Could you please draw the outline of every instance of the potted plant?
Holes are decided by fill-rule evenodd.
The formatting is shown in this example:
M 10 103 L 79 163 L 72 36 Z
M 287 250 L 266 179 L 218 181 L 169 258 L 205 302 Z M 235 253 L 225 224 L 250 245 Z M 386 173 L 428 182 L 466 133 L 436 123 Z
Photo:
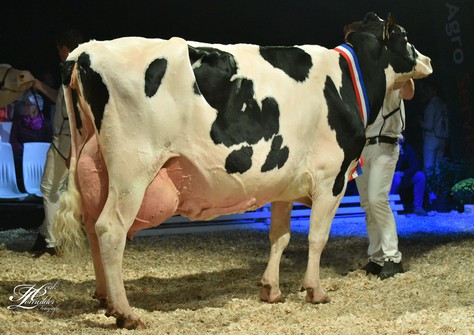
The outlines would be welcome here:
M 447 158 L 442 158 L 433 165 L 427 168 L 426 175 L 428 190 L 436 196 L 436 199 L 433 201 L 434 209 L 440 212 L 448 212 L 454 207 L 452 202 L 451 189 L 455 184 L 463 178 L 464 170 L 464 164 L 460 162 L 454 162 Z
M 464 212 L 473 214 L 474 204 L 474 178 L 468 178 L 463 180 L 462 180 L 455 184 L 451 189 L 451 193 L 456 200 L 459 201 L 464 208 Z

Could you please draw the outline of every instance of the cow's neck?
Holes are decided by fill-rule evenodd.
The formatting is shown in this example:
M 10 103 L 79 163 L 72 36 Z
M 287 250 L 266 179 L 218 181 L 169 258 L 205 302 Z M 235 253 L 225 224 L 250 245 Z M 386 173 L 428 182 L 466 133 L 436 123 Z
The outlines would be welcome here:
M 377 45 L 367 48 L 366 43 L 360 43 L 352 46 L 358 58 L 361 71 L 364 80 L 369 107 L 371 112 L 367 125 L 373 124 L 383 105 L 383 101 L 386 93 L 386 78 L 384 70 L 388 65 L 388 59 L 385 48 L 381 45 Z M 380 48 L 374 53 L 374 47 Z

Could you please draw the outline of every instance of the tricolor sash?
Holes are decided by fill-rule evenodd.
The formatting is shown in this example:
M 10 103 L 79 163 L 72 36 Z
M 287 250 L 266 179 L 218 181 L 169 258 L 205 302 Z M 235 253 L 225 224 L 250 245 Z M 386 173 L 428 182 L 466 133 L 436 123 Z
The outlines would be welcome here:
M 346 44 L 343 44 L 333 49 L 342 55 L 346 60 L 348 64 L 354 89 L 362 120 L 366 129 L 367 124 L 370 113 L 367 93 L 365 87 L 362 75 L 358 61 L 357 57 L 352 47 Z M 357 165 L 351 173 L 348 180 L 351 180 L 362 174 L 363 159 L 360 157 Z
M 352 47 L 346 44 L 343 44 L 333 49 L 344 57 L 348 63 L 350 71 L 352 81 L 360 112 L 365 128 L 367 124 L 370 113 L 367 93 L 365 87 L 357 57 Z

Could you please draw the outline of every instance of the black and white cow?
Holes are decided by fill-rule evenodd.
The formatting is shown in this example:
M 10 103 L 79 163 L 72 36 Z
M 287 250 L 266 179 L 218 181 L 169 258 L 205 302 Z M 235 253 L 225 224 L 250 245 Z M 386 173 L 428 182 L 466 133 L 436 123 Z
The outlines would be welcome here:
M 253 210 L 271 201 L 272 215 L 270 232 L 271 250 L 268 266 L 262 278 L 261 299 L 270 302 L 280 301 L 279 264 L 282 253 L 290 240 L 290 213 L 294 201 L 311 206 L 308 265 L 303 284 L 308 302 L 317 303 L 329 301 L 321 286 L 319 276 L 320 256 L 328 238 L 331 222 L 365 143 L 364 124 L 373 122 L 388 90 L 412 78 L 424 77 L 432 72 L 429 58 L 421 54 L 408 42 L 403 28 L 370 13 L 354 27 L 344 48 L 352 55 L 318 46 L 267 47 L 245 44 L 223 45 L 188 42 L 179 38 L 164 40 L 131 37 L 102 42 L 94 41 L 81 45 L 69 56 L 63 76 L 73 142 L 69 184 L 57 222 L 61 250 L 65 252 L 78 243 L 70 236 L 81 238 L 83 222 L 92 252 L 97 281 L 95 297 L 108 306 L 106 315 L 115 316 L 119 327 L 132 328 L 143 325 L 128 304 L 122 278 L 122 261 L 127 234 L 130 239 L 137 230 L 158 225 L 176 213 L 192 219 L 209 219 L 220 215 Z M 351 73 L 365 82 L 355 90 Z M 347 61 L 351 57 L 356 61 L 354 66 Z

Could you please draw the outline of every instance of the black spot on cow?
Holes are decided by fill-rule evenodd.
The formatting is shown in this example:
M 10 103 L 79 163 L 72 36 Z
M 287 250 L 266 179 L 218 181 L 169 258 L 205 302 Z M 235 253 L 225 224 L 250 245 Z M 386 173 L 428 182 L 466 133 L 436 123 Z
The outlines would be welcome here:
M 237 66 L 233 56 L 225 52 L 212 48 L 198 48 L 188 47 L 191 64 L 199 62 L 198 66 L 193 69 L 196 78 L 196 82 L 198 89 L 212 107 L 218 110 L 219 114 L 226 107 L 231 90 L 229 86 L 231 77 L 237 73 Z
M 280 114 L 278 104 L 273 97 L 267 97 L 260 101 L 256 101 L 253 81 L 247 78 L 236 76 L 239 68 L 232 54 L 213 48 L 197 48 L 189 47 L 189 54 L 199 91 L 210 105 L 217 110 L 216 119 L 212 125 L 210 135 L 215 144 L 223 144 L 228 147 L 241 144 L 253 145 L 263 139 L 268 141 L 279 133 L 279 118 Z M 232 152 L 227 159 L 226 168 L 229 173 L 242 173 L 251 168 L 253 150 L 249 152 L 246 145 L 242 149 Z M 278 165 L 280 169 L 287 160 L 280 158 Z M 228 164 L 229 159 L 232 163 Z
M 80 112 L 78 106 L 78 95 L 76 91 L 74 89 L 72 92 L 72 98 L 73 102 L 74 112 L 76 127 L 80 134 L 81 132 L 82 134 L 82 120 L 80 114 Z
M 264 164 L 261 169 L 261 172 L 264 172 L 272 170 L 275 168 L 281 168 L 287 160 L 289 155 L 289 150 L 286 146 L 282 148 L 283 139 L 281 135 L 279 135 L 274 137 L 271 146 L 271 150 L 268 155 Z
M 61 70 L 62 84 L 67 86 L 68 85 L 70 84 L 71 78 L 75 63 L 75 61 L 74 61 L 68 60 L 70 61 L 65 61 L 61 66 Z
M 91 107 L 92 112 L 94 116 L 96 129 L 100 132 L 105 106 L 109 99 L 109 92 L 100 75 L 100 74 L 94 71 L 91 66 L 90 56 L 86 53 L 82 53 L 78 58 L 76 63 L 84 90 L 84 97 Z
M 232 82 L 228 104 L 222 109 L 220 109 L 216 119 L 211 128 L 211 137 L 216 144 L 223 144 L 229 147 L 233 145 L 242 143 L 255 144 L 262 139 L 269 140 L 279 131 L 279 112 L 278 105 L 273 98 L 266 98 L 261 101 L 262 109 L 253 98 L 253 82 L 249 80 L 239 78 Z
M 306 80 L 313 65 L 312 60 L 310 55 L 300 48 L 296 47 L 260 47 L 259 50 L 262 57 L 274 67 L 279 69 L 286 73 L 290 77 L 299 82 L 302 82 Z
M 335 197 L 342 192 L 345 182 L 345 174 L 351 162 L 359 158 L 365 143 L 365 131 L 363 123 L 356 100 L 355 94 L 350 75 L 347 68 L 347 64 L 342 56 L 340 59 L 340 65 L 344 74 L 342 77 L 342 86 L 339 93 L 334 83 L 330 77 L 326 77 L 324 89 L 324 94 L 328 107 L 328 121 L 329 125 L 336 133 L 336 139 L 344 154 L 344 158 L 339 172 L 335 179 L 332 192 Z
M 166 72 L 167 66 L 167 60 L 163 58 L 158 58 L 150 63 L 145 72 L 145 86 L 144 90 L 147 97 L 151 97 L 155 95 L 159 88 L 161 84 L 163 78 Z
M 252 165 L 252 159 L 253 151 L 252 147 L 247 146 L 243 146 L 241 149 L 232 151 L 226 159 L 225 166 L 227 173 L 243 173 L 248 170 L 249 170 Z

